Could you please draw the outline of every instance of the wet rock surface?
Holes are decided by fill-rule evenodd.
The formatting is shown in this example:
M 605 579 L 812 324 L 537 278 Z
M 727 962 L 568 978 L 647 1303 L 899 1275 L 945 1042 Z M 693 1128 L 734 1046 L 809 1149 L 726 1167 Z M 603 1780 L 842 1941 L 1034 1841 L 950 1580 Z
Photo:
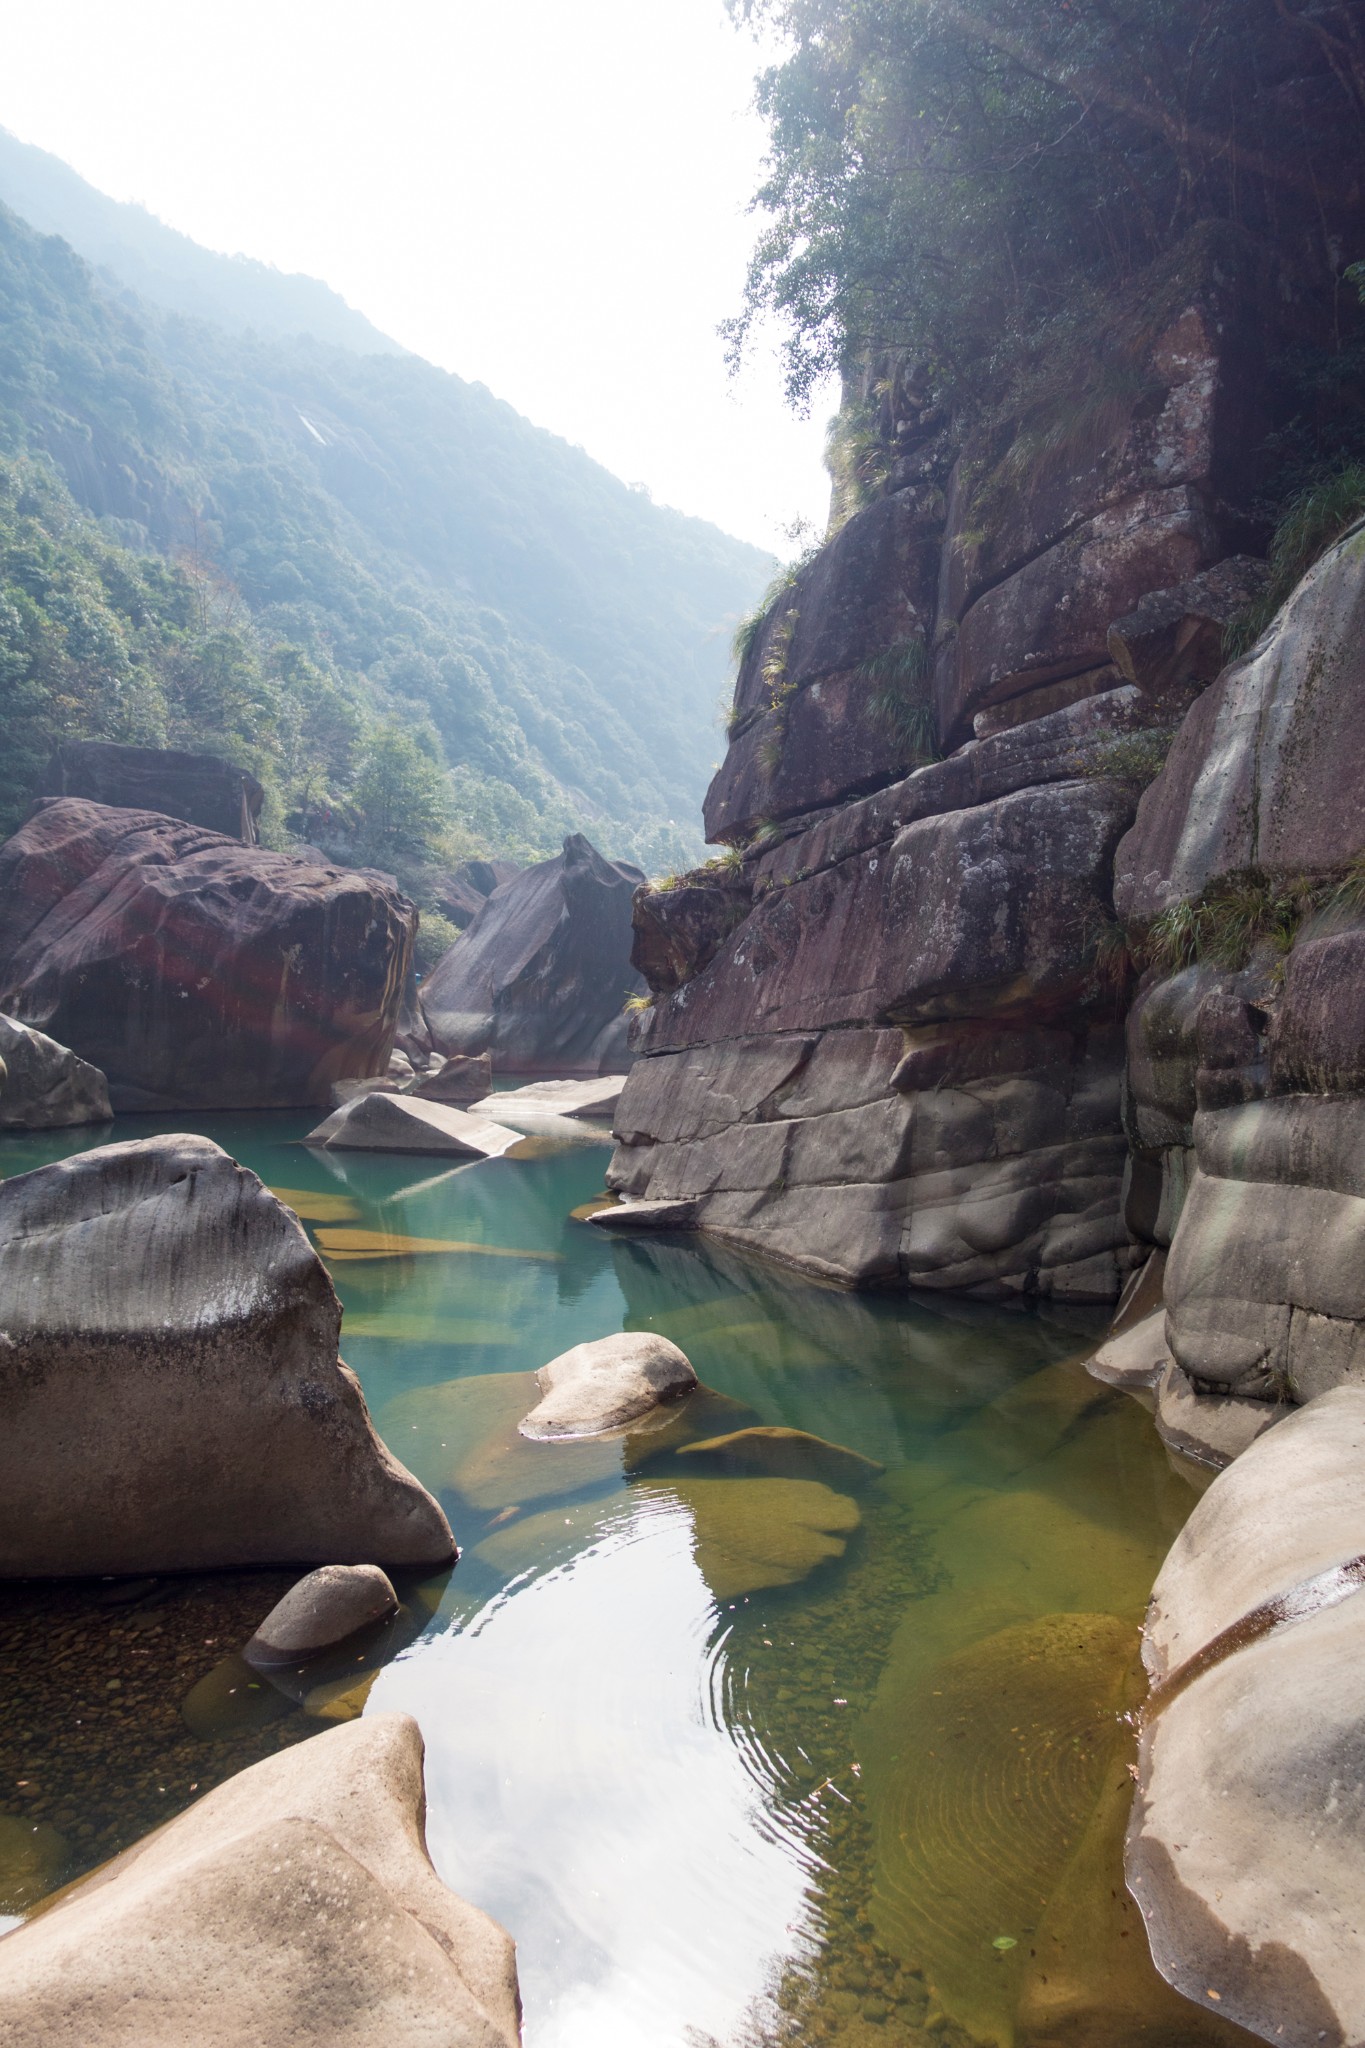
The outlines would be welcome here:
M 440 1884 L 424 1851 L 421 1737 L 410 1718 L 393 1714 L 329 1732 L 307 1747 L 265 1760 L 207 1796 L 163 1830 L 6 1941 L 0 1955 L 0 2004 L 7 2037 L 26 2048 L 79 2030 L 83 2041 L 117 2043 L 331 2043 L 382 2037 L 396 2044 L 446 2039 L 455 2048 L 514 2048 L 521 2029 L 513 1945 L 501 1928 Z
M 329 1277 L 295 1217 L 251 1174 L 205 1138 L 180 1136 L 101 1147 L 0 1186 L 0 1405 L 0 1572 L 7 1576 L 150 1572 L 286 1562 L 440 1563 L 452 1555 L 453 1541 L 441 1510 L 375 1436 L 358 1384 L 336 1355 L 341 1311 Z
M 0 852 L 0 1009 L 48 1034 L 106 1073 L 115 1110 L 302 1106 L 325 1103 L 332 1083 L 382 1073 L 389 1061 L 415 927 L 413 908 L 385 877 L 266 851 L 163 816 L 66 798 L 43 800 Z
M 397 1611 L 398 1599 L 388 1575 L 375 1565 L 326 1566 L 298 1581 L 255 1628 L 242 1653 L 247 1662 L 265 1666 L 290 1664 L 336 1647 L 362 1630 L 388 1618 Z

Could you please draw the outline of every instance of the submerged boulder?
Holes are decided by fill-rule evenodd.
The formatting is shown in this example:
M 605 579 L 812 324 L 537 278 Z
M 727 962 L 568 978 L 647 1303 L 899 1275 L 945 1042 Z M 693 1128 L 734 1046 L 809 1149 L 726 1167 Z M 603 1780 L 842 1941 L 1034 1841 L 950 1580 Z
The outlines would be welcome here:
M 667 1339 L 653 1332 L 627 1332 L 574 1346 L 539 1369 L 536 1377 L 543 1397 L 520 1424 L 522 1435 L 534 1439 L 595 1436 L 631 1424 L 661 1405 L 681 1398 L 697 1386 L 697 1377 L 684 1353 Z
M 397 2048 L 517 2048 L 520 2012 L 513 1942 L 498 1924 L 442 1885 L 425 1851 L 422 1737 L 410 1717 L 392 1713 L 329 1730 L 233 1777 L 6 1939 L 0 1950 L 0 2033 L 11 2048 L 47 2048 L 67 2040 L 91 2048 L 227 2048 L 334 2048 L 378 2041 Z
M 381 1074 L 388 1064 L 413 937 L 416 913 L 387 877 L 265 851 L 153 812 L 108 808 L 71 798 L 42 801 L 0 852 L 0 1008 L 60 1040 L 105 1072 L 115 1110 L 323 1105 L 334 1081 Z
M 74 1126 L 109 1120 L 112 1116 L 107 1082 L 103 1073 L 43 1033 L 0 1014 L 0 1128 L 39 1129 Z
M 159 1572 L 267 1564 L 440 1564 L 454 1553 L 441 1509 L 376 1437 L 358 1383 L 337 1357 L 341 1310 L 328 1275 L 296 1219 L 257 1179 L 206 1138 L 178 1135 L 102 1147 L 0 1185 L 0 1578 Z
M 422 985 L 422 1003 L 435 1046 L 446 1055 L 490 1053 L 497 1071 L 591 1074 L 621 1071 L 628 1065 L 623 1005 L 643 985 L 631 964 L 631 896 L 644 875 L 629 864 L 606 861 L 581 834 L 567 837 L 561 855 L 531 867 L 495 889 L 469 927 Z

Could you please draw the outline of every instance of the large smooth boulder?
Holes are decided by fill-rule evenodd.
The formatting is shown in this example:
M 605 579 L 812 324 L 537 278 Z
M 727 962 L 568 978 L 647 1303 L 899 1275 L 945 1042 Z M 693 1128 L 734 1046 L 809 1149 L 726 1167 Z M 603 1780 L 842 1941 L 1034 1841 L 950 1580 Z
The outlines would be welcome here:
M 42 1129 L 73 1126 L 105 1121 L 113 1117 L 105 1074 L 44 1034 L 7 1016 L 0 1015 L 0 1060 L 3 1064 L 3 1076 L 0 1080 L 0 1129 Z
M 453 1555 L 451 1532 L 439 1507 L 375 1435 L 358 1383 L 336 1354 L 342 1312 L 327 1273 L 294 1215 L 250 1172 L 205 1138 L 169 1136 L 104 1147 L 11 1179 L 0 1192 L 0 1576 L 34 1577 L 158 1572 L 269 1564 L 437 1565 Z
M 228 1780 L 0 1943 L 0 2033 L 10 2048 L 187 2048 L 362 2048 L 518 2048 L 520 2011 L 513 1942 L 498 1924 L 442 1885 L 425 1850 L 422 1736 L 409 1716 L 390 1713 L 331 1729 Z
M 105 806 L 156 812 L 254 845 L 265 792 L 251 774 L 216 756 L 108 742 L 87 740 L 64 742 L 52 755 L 41 792 L 44 796 L 81 798 Z
M 630 963 L 632 894 L 645 877 L 629 864 L 607 862 L 581 834 L 566 837 L 562 854 L 529 868 L 497 888 L 462 936 L 423 984 L 422 1001 L 434 1043 L 443 1054 L 491 1054 L 496 1071 L 594 1074 L 622 1070 L 630 1063 L 625 1045 L 624 1003 L 642 984 Z
M 697 1375 L 682 1350 L 655 1332 L 625 1332 L 574 1346 L 539 1369 L 536 1375 L 542 1398 L 523 1419 L 519 1429 L 525 1438 L 547 1440 L 595 1436 L 623 1427 L 688 1394 L 697 1386 Z
M 325 1105 L 333 1082 L 381 1074 L 388 1065 L 411 949 L 416 913 L 387 878 L 266 851 L 152 812 L 108 808 L 72 798 L 42 801 L 0 852 L 0 1008 L 54 1037 L 106 1073 L 115 1110 Z
M 1123 922 L 1143 923 L 1181 900 L 1196 898 L 1219 879 L 1255 867 L 1280 878 L 1342 869 L 1365 848 L 1365 743 L 1358 711 L 1365 680 L 1365 523 L 1341 538 L 1310 570 L 1256 646 L 1200 696 L 1184 721 L 1161 773 L 1142 796 L 1135 824 L 1118 850 L 1114 902 Z
M 1359 1920 L 1365 1892 L 1365 1717 L 1359 1679 L 1365 1632 L 1359 1561 L 1365 1553 L 1365 1389 L 1334 1390 L 1275 1426 L 1211 1484 L 1173 1547 L 1155 1586 L 1143 1652 L 1158 1689 L 1146 1717 L 1140 1751 L 1140 1781 L 1128 1838 L 1127 1879 L 1142 1908 L 1157 1966 L 1188 1998 L 1287 2048 L 1365 2039 L 1365 1959 Z

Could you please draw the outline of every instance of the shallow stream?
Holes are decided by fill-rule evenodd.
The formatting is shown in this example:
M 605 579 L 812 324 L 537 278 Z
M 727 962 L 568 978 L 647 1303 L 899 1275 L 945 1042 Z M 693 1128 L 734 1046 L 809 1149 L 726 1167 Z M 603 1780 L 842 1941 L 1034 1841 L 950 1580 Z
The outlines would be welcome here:
M 401 1586 L 406 1608 L 395 1636 L 283 1697 L 236 1663 L 233 1652 L 294 1573 L 0 1589 L 0 1915 L 21 1913 L 245 1764 L 359 1711 L 410 1710 L 427 1740 L 428 1842 L 440 1874 L 517 1936 L 528 2048 L 753 2048 L 783 2041 L 1071 2048 L 1172 2048 L 1249 2039 L 1162 1986 L 1121 1881 L 1139 1621 L 1157 1566 L 1194 1501 L 1137 1404 L 1084 1374 L 1097 1319 L 944 1299 L 850 1296 L 689 1240 L 612 1240 L 569 1213 L 601 1191 L 605 1147 L 532 1140 L 521 1156 L 448 1171 L 439 1160 L 314 1153 L 300 1146 L 308 1116 L 223 1115 L 0 1140 L 3 1176 L 114 1139 L 194 1127 L 223 1145 L 295 1206 L 329 1265 L 346 1309 L 341 1346 L 392 1449 L 442 1498 L 465 1554 L 449 1578 Z M 571 1344 L 624 1329 L 658 1329 L 683 1347 L 713 1398 L 694 1396 L 668 1431 L 606 1446 L 531 1446 L 515 1436 L 535 1368 Z M 802 1454 L 779 1437 L 766 1473 L 737 1472 L 725 1452 L 687 1447 L 757 1423 L 809 1432 L 858 1455 Z

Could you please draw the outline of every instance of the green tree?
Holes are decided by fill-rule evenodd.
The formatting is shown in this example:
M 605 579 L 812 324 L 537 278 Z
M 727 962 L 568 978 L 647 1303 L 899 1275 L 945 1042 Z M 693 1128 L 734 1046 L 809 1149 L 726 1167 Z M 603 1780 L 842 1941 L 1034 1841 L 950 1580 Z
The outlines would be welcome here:
M 437 760 L 395 719 L 376 727 L 362 743 L 353 799 L 361 820 L 361 836 L 366 849 L 381 857 L 400 855 L 423 857 L 431 855 L 450 816 L 450 794 L 447 776 Z

